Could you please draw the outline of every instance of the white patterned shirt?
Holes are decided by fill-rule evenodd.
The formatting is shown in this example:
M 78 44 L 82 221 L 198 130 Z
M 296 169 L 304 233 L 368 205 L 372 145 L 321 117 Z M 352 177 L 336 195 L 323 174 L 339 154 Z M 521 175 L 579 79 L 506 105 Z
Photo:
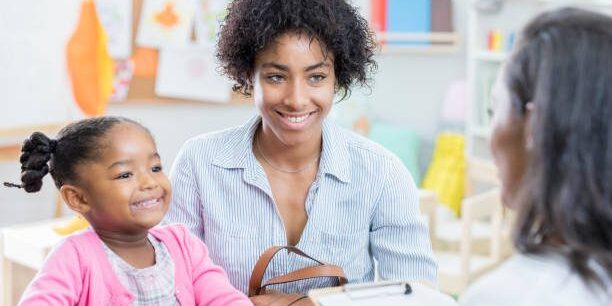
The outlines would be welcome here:
M 149 233 L 148 238 L 155 250 L 155 265 L 140 269 L 134 267 L 125 261 L 110 249 L 107 245 L 103 243 L 104 250 L 115 273 L 123 286 L 131 292 L 134 296 L 133 306 L 150 306 L 173 305 L 179 305 L 174 293 L 175 286 L 174 283 L 175 278 L 174 267 L 174 263 L 165 245 L 150 234 Z
M 409 172 L 397 157 L 377 144 L 325 120 L 322 129 L 322 149 L 318 173 L 308 192 L 305 204 L 308 220 L 297 247 L 317 260 L 341 266 L 350 282 L 373 281 L 375 273 L 374 258 L 378 263 L 378 273 L 382 279 L 423 280 L 437 284 L 437 265 L 433 257 L 427 229 L 418 209 L 418 191 Z M 262 120 L 257 115 L 242 126 L 199 136 L 188 140 L 181 149 L 170 173 L 174 196 L 164 223 L 183 223 L 208 246 L 212 260 L 224 268 L 233 286 L 246 293 L 251 272 L 259 256 L 270 246 L 288 244 L 282 219 L 276 207 L 266 174 L 253 153 L 253 135 Z M 284 274 L 312 263 L 293 254 L 282 253 L 270 264 L 265 277 Z M 328 280 L 280 285 L 274 288 L 287 292 L 304 292 L 313 287 L 333 285 Z

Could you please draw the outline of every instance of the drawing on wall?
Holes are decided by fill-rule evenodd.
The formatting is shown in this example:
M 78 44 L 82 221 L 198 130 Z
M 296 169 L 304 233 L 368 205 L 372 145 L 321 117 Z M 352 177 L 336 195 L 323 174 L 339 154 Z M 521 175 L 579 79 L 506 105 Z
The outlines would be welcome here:
M 134 63 L 130 60 L 116 60 L 115 63 L 115 67 L 113 81 L 113 86 L 112 93 L 110 99 L 111 102 L 123 102 L 127 97 L 129 90 L 131 81 L 133 76 L 134 68 Z
M 82 117 L 82 113 L 75 102 L 66 66 L 66 42 L 73 33 L 79 17 L 81 1 L 69 1 L 37 1 L 36 5 L 32 5 L 32 1 L 12 1 L 4 2 L 0 11 L 0 20 L 4 26 L 0 28 L 2 43 L 0 47 L 0 80 L 2 84 L 2 99 L 0 99 L 0 108 L 6 111 L 0 111 L 0 129 L 10 129 L 61 123 Z M 17 139 L 0 138 L 0 144 L 19 143 L 23 140 L 20 135 Z
M 114 63 L 107 50 L 107 36 L 98 16 L 93 1 L 83 1 L 78 22 L 66 46 L 66 61 L 75 101 L 84 114 L 91 116 L 101 115 L 105 113 L 108 100 L 112 92 L 112 86 Z
M 108 37 L 108 51 L 113 58 L 125 59 L 130 57 L 131 53 L 132 27 L 132 0 L 100 0 L 95 2 L 97 13 Z
M 139 23 L 136 43 L 141 46 L 155 48 L 172 45 L 174 46 L 185 45 L 190 42 L 192 28 L 196 4 L 195 0 L 145 0 L 143 4 L 141 16 Z
M 227 6 L 229 2 L 228 0 L 198 0 L 195 16 L 195 32 L 198 43 L 208 46 L 216 46 L 217 35 L 222 20 L 225 16 L 227 12 Z
M 193 44 L 192 45 L 180 47 L 167 47 L 160 50 L 159 65 L 158 67 L 155 91 L 158 96 L 187 99 L 208 101 L 212 102 L 225 103 L 229 102 L 231 97 L 231 83 L 223 76 L 218 73 L 215 68 L 216 66 L 213 49 L 209 47 Z

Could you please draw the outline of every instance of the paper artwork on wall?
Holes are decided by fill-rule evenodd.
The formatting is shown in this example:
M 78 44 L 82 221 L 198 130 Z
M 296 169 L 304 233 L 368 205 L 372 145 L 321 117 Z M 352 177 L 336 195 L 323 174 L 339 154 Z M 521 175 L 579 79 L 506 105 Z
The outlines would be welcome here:
M 190 42 L 192 26 L 195 12 L 196 0 L 145 0 L 143 4 L 136 42 L 140 46 L 156 48 L 172 45 L 175 46 L 185 45 Z
M 159 64 L 157 74 L 155 91 L 158 96 L 196 100 L 211 102 L 226 103 L 230 101 L 231 93 L 231 83 L 224 77 L 217 73 L 213 49 L 209 47 L 194 44 L 186 46 L 173 46 L 164 48 L 160 50 Z
M 217 35 L 222 20 L 225 16 L 227 12 L 226 8 L 229 2 L 228 0 L 198 0 L 195 16 L 195 32 L 198 43 L 208 46 L 212 46 L 216 45 Z
M 115 62 L 115 66 L 113 82 L 113 90 L 110 99 L 111 102 L 123 102 L 127 97 L 129 90 L 130 86 L 129 86 L 133 76 L 134 68 L 134 63 L 130 60 L 119 60 Z
M 100 0 L 95 1 L 96 9 L 101 22 L 108 36 L 108 51 L 113 58 L 124 59 L 130 57 L 131 53 L 132 27 L 132 0 Z
M 71 83 L 75 101 L 84 114 L 90 116 L 97 116 L 105 113 L 108 100 L 112 93 L 112 87 L 114 67 L 114 62 L 108 52 L 107 35 L 99 18 L 93 1 L 82 1 L 80 15 L 74 31 L 70 37 L 66 46 L 66 56 L 67 70 Z

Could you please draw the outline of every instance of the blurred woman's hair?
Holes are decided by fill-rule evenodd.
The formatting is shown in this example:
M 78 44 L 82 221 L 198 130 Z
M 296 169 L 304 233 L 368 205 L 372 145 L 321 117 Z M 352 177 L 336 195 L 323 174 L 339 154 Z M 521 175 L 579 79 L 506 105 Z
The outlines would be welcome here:
M 532 20 L 522 32 L 520 40 L 507 66 L 505 77 L 514 111 L 521 116 L 526 115 L 526 103 L 533 102 L 534 110 L 529 122 L 532 139 L 528 140 L 530 153 L 529 166 L 518 198 L 520 210 L 516 226 L 515 244 L 522 253 L 541 253 L 551 249 L 558 251 L 566 257 L 574 270 L 587 282 L 603 283 L 602 277 L 612 277 L 612 17 L 576 8 L 563 8 L 543 13 Z M 603 275 L 599 268 L 594 269 L 595 262 L 604 270 Z

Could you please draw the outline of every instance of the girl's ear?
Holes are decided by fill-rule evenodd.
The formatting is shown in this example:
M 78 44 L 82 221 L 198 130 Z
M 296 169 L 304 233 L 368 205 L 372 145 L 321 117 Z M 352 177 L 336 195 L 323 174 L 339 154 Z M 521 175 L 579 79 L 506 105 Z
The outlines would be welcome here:
M 533 145 L 532 124 L 532 118 L 534 115 L 535 106 L 533 102 L 528 102 L 525 106 L 525 111 L 526 109 L 525 116 L 525 144 L 527 152 L 531 151 L 533 148 L 534 143 Z
M 91 208 L 85 196 L 84 191 L 80 188 L 74 185 L 64 184 L 60 189 L 60 193 L 64 201 L 69 207 L 72 210 L 81 214 L 87 213 Z

